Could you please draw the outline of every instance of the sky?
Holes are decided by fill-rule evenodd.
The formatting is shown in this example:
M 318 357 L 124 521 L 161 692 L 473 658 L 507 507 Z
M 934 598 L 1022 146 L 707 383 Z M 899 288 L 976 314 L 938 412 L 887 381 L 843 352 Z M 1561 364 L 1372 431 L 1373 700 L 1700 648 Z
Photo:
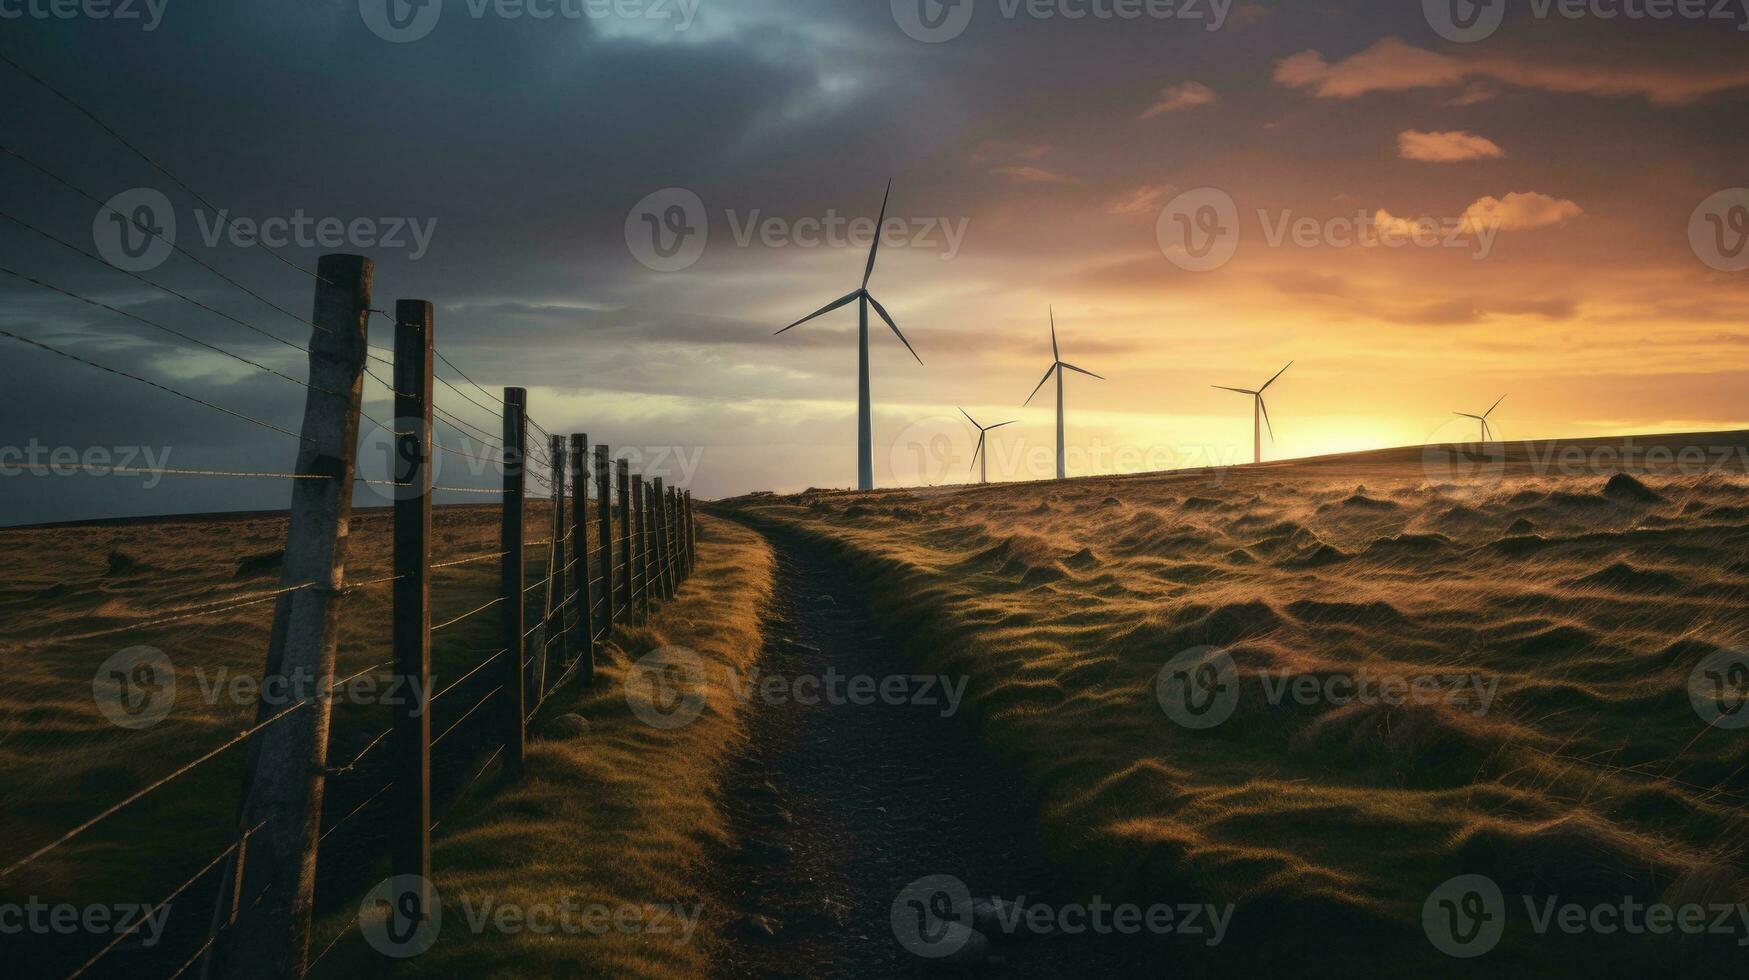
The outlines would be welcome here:
M 324 251 L 359 252 L 376 262 L 374 306 L 414 297 L 434 302 L 438 347 L 479 389 L 441 364 L 440 408 L 490 433 L 502 386 L 529 388 L 530 414 L 547 432 L 582 432 L 703 497 L 854 483 L 857 349 L 854 304 L 775 337 L 775 330 L 858 287 L 886 182 L 893 186 L 871 288 L 923 362 L 875 319 L 870 337 L 878 486 L 967 481 L 975 435 L 957 409 L 989 425 L 991 479 L 1048 478 L 1054 452 L 1054 390 L 1021 405 L 1050 363 L 1050 317 L 1066 360 L 1105 378 L 1068 375 L 1066 452 L 1071 476 L 1250 461 L 1251 406 L 1214 385 L 1253 388 L 1293 361 L 1269 392 L 1264 459 L 1473 438 L 1475 414 L 1505 395 L 1491 422 L 1508 439 L 1748 428 L 1743 378 L 1749 364 L 1748 13 L 1733 3 L 1234 2 L 1206 0 L 430 0 L 160 0 L 105 4 L 0 1 L 0 51 L 63 91 L 172 173 L 171 180 L 44 89 L 0 65 L 0 119 L 16 157 L 0 158 L 0 328 L 273 425 L 296 429 L 303 403 L 303 375 L 306 355 L 237 323 L 307 344 L 313 268 Z M 106 473 L 105 465 L 273 473 L 291 468 L 296 440 L 153 387 L 0 336 L 0 524 L 285 506 L 283 479 Z M 173 221 L 179 248 L 159 258 L 80 192 Z M 442 485 L 491 486 L 497 473 L 450 455 L 436 473 Z M 380 429 L 365 422 L 360 472 L 381 471 Z M 264 249 L 243 234 L 302 223 L 305 233 Z M 388 420 L 387 391 L 367 377 L 364 412 Z M 130 318 L 147 318 L 257 363 L 247 364 Z M 439 428 L 440 441 L 485 453 L 466 429 Z M 371 342 L 392 344 L 392 323 L 374 319 Z

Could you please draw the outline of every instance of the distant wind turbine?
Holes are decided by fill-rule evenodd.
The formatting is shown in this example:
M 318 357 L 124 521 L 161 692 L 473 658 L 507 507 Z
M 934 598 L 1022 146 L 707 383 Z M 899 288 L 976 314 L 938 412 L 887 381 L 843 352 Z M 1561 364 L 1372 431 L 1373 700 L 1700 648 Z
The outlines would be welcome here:
M 1102 380 L 1106 378 L 1061 360 L 1054 328 L 1054 307 L 1050 312 L 1051 334 L 1053 353 L 1053 363 L 1023 405 L 1029 404 L 1031 400 L 1055 372 L 1057 378 L 1056 451 L 1056 479 L 1065 479 L 1064 404 L 1063 369 L 1071 370 Z
M 1480 423 L 1481 441 L 1484 445 L 1488 441 L 1492 431 L 1487 420 L 1492 412 L 1507 395 L 1503 394 L 1483 415 L 1477 415 L 1466 413 L 1454 412 L 1455 415 L 1476 420 Z
M 874 266 L 892 182 L 889 180 L 875 228 L 875 233 L 862 282 L 859 288 L 776 332 L 780 334 L 812 319 L 842 307 L 853 301 L 859 302 L 858 488 L 864 490 L 873 489 L 872 438 L 869 371 L 868 311 L 870 304 L 921 365 L 921 359 L 900 331 L 887 311 L 870 293 L 867 288 Z
M 964 409 L 959 408 L 962 413 L 979 432 L 979 436 L 973 456 L 973 465 L 979 467 L 980 483 L 987 483 L 987 458 L 986 433 L 992 430 L 1012 424 L 1014 420 L 1007 421 L 988 426 L 983 426 L 970 416 Z
M 1267 425 L 1273 442 L 1273 429 L 1268 416 L 1263 393 L 1295 362 L 1291 361 L 1259 388 L 1254 390 L 1217 385 L 1211 386 L 1220 389 L 1250 395 L 1254 400 L 1254 463 L 1261 463 L 1261 439 L 1263 427 Z

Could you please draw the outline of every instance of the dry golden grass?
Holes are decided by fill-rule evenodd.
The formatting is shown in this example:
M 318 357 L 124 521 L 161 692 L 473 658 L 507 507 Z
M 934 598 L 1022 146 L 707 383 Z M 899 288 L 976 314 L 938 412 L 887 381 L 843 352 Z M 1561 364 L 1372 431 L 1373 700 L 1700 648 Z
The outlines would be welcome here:
M 704 866 L 710 845 L 726 839 L 726 826 L 714 799 L 725 765 L 745 740 L 743 704 L 723 689 L 710 690 L 704 714 L 685 727 L 663 730 L 644 724 L 631 713 L 621 685 L 629 662 L 660 646 L 683 645 L 715 668 L 746 669 L 761 647 L 759 613 L 771 590 L 771 553 L 761 538 L 731 523 L 702 519 L 698 569 L 673 603 L 659 609 L 647 624 L 621 631 L 590 690 L 574 687 L 546 707 L 534 730 L 556 714 L 574 711 L 590 719 L 587 734 L 531 741 L 525 780 L 467 806 L 444 827 L 434 852 L 435 886 L 446 907 L 438 941 L 430 950 L 402 964 L 403 975 L 541 977 L 564 975 L 665 978 L 704 976 L 724 912 L 708 906 Z M 553 908 L 567 898 L 582 906 L 679 906 L 702 909 L 702 921 L 691 937 L 621 933 L 471 931 L 462 907 Z M 380 966 L 381 960 L 354 942 L 357 970 Z M 338 949 L 336 964 L 324 975 L 355 975 Z M 351 928 L 350 914 L 343 909 L 327 929 Z
M 1740 732 L 1707 728 L 1686 696 L 1690 670 L 1715 648 L 1749 646 L 1749 488 L 1739 456 L 1727 474 L 1641 477 L 1658 499 L 1635 500 L 1631 485 L 1604 492 L 1608 475 L 1535 477 L 1518 449 L 1501 480 L 1431 480 L 1420 450 L 1191 473 L 908 491 L 758 495 L 721 503 L 722 513 L 805 531 L 861 570 L 876 601 L 923 670 L 968 675 L 971 714 L 983 738 L 1030 780 L 1057 855 L 1094 890 L 1158 896 L 1186 886 L 1254 908 L 1308 910 L 1311 918 L 1418 933 L 1422 903 L 1432 888 L 1457 873 L 1487 873 L 1508 890 L 1653 899 L 1710 877 L 1742 900 L 1749 745 Z M 1313 676 L 1475 673 L 1500 685 L 1490 711 L 1445 704 L 1268 704 L 1262 679 L 1282 671 Z M 1156 674 L 1177 653 L 1203 644 L 1225 648 L 1239 667 L 1240 702 L 1229 722 L 1199 732 L 1174 724 L 1156 700 Z
M 259 676 L 274 606 L 270 600 L 227 613 L 152 625 L 169 608 L 275 589 L 285 524 L 282 515 L 201 517 L 0 531 L 0 665 L 9 681 L 0 699 L 0 806 L 5 812 L 3 866 L 222 743 L 251 724 L 253 702 L 202 697 L 202 680 Z M 631 722 L 617 684 L 627 657 L 661 641 L 685 644 L 706 657 L 741 664 L 758 652 L 757 607 L 769 590 L 770 557 L 761 540 L 740 527 L 701 519 L 700 566 L 681 594 L 643 627 L 617 630 L 596 686 L 586 692 L 574 683 L 545 707 L 535 729 L 558 711 L 580 710 L 595 723 L 581 739 L 531 742 L 527 780 L 502 796 L 476 793 L 438 829 L 437 884 L 447 897 L 490 892 L 501 901 L 520 901 L 563 883 L 581 895 L 683 897 L 694 893 L 683 876 L 721 826 L 706 793 L 741 729 L 726 703 L 682 732 L 667 734 Z M 0 902 L 39 896 L 51 902 L 156 902 L 227 845 L 243 771 L 239 747 L 120 812 L 0 883 Z M 685 948 L 612 937 L 561 949 L 553 943 L 464 940 L 458 911 L 431 956 L 434 976 L 454 968 L 490 972 L 485 963 L 512 952 L 539 975 L 551 974 L 553 960 L 596 962 L 615 975 L 693 974 L 704 954 L 708 925 Z M 162 722 L 141 731 L 115 727 L 95 707 L 91 679 L 107 656 L 139 643 L 161 649 L 173 660 L 178 681 L 174 708 Z M 338 672 L 343 677 L 389 659 L 390 593 L 387 586 L 367 586 L 344 598 Z M 499 618 L 491 611 L 433 637 L 433 675 L 439 689 L 498 648 Z M 491 507 L 439 508 L 434 517 L 434 561 L 497 551 L 497 510 Z M 433 583 L 433 621 L 440 622 L 479 606 L 498 593 L 498 563 L 492 560 L 437 571 Z M 351 529 L 347 581 L 365 582 L 389 576 L 391 520 L 386 510 L 357 511 Z M 389 723 L 385 705 L 337 703 L 329 761 L 344 762 Z M 327 893 L 318 887 L 318 908 L 326 910 L 317 948 L 356 915 L 359 896 Z M 45 975 L 61 975 L 92 951 L 88 937 L 39 960 Z M 472 774 L 480 759 L 438 747 L 433 766 Z M 526 538 L 545 540 L 550 516 L 541 502 L 530 502 Z M 529 583 L 546 575 L 546 548 L 529 548 Z M 65 637 L 124 626 L 117 636 L 80 641 Z M 208 907 L 180 906 L 203 933 Z M 531 616 L 543 599 L 531 593 Z

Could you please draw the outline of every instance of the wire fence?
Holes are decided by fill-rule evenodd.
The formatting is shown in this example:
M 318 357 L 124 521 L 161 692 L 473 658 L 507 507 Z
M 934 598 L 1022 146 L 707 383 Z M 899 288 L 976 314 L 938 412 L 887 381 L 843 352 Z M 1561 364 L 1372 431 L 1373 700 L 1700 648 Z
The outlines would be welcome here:
M 295 386 L 304 398 L 303 424 L 295 429 L 184 390 L 175 383 L 22 333 L 0 329 L 0 337 L 296 441 L 297 465 L 274 472 L 236 465 L 187 468 L 115 466 L 103 472 L 215 479 L 284 481 L 291 495 L 279 586 L 172 604 L 113 627 L 51 635 L 25 647 L 63 647 L 230 617 L 272 604 L 273 620 L 252 723 L 73 823 L 0 858 L 0 890 L 23 894 L 52 887 L 91 854 L 130 834 L 118 824 L 152 819 L 179 790 L 201 792 L 240 772 L 234 821 L 182 838 L 208 842 L 187 856 L 185 872 L 154 869 L 151 877 L 175 882 L 127 927 L 87 936 L 91 949 L 60 946 L 36 967 L 67 965 L 59 976 L 225 976 L 228 964 L 267 962 L 278 975 L 303 976 L 357 929 L 312 942 L 311 911 L 357 900 L 387 852 L 392 876 L 431 874 L 430 834 L 491 772 L 520 776 L 529 724 L 567 684 L 588 680 L 616 625 L 638 622 L 675 594 L 696 563 L 696 535 L 691 494 L 642 477 L 581 434 L 552 434 L 529 414 L 525 389 L 488 390 L 435 345 L 431 304 L 402 299 L 392 312 L 371 306 L 374 275 L 369 259 L 330 254 L 312 272 L 256 238 L 255 246 L 314 283 L 314 314 L 303 318 L 172 242 L 166 244 L 239 295 L 309 332 L 307 343 L 111 263 L 15 214 L 0 210 L 0 218 L 57 254 L 69 252 L 144 287 L 175 310 L 195 310 L 299 353 L 309 360 L 302 378 L 165 321 L 97 300 L 68 284 L 3 266 L 0 272 L 61 302 L 132 323 Z M 348 580 L 343 539 L 358 486 L 386 488 L 392 500 L 393 574 Z M 439 493 L 495 497 L 500 547 L 458 555 L 432 555 L 433 498 Z M 389 590 L 391 658 L 343 673 L 335 668 L 338 628 L 352 599 Z M 204 205 L 206 198 L 67 94 L 1 53 L 0 61 L 52 95 Z M 334 717 L 351 683 L 386 674 L 395 698 L 387 721 Z M 486 464 L 502 481 L 497 488 L 438 485 L 432 480 L 438 453 Z M 393 473 L 379 480 L 358 473 L 362 419 L 393 439 Z M 14 160 L 26 173 L 109 211 L 105 201 L 16 147 L 0 146 L 0 164 Z M 478 591 L 484 565 L 499 570 L 496 594 L 433 623 L 431 593 Z M 152 664 L 137 665 L 113 681 L 118 710 L 151 710 Z M 199 928 L 179 927 L 145 941 L 142 930 L 173 903 L 210 907 Z M 380 385 L 394 402 L 393 427 L 363 413 L 365 379 Z M 394 347 L 369 344 L 372 316 L 394 323 Z M 432 671 L 432 636 L 446 639 L 441 685 Z M 118 216 L 148 237 L 159 233 L 133 215 Z

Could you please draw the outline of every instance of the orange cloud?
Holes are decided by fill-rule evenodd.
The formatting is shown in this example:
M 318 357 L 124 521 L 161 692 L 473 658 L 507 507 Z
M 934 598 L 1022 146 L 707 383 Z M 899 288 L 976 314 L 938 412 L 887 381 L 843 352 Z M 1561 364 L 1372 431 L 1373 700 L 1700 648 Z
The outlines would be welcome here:
M 1202 83 L 1192 81 L 1166 87 L 1155 104 L 1141 114 L 1140 119 L 1146 120 L 1165 113 L 1214 103 L 1219 99 L 1216 92 Z
M 1415 161 L 1448 163 L 1479 159 L 1504 157 L 1504 150 L 1487 138 L 1461 131 L 1437 132 L 1422 132 L 1408 129 L 1399 135 L 1399 153 L 1402 158 Z
M 1003 166 L 994 168 L 990 171 L 995 174 L 1008 177 L 1018 183 L 1071 183 L 1078 182 L 1078 178 L 1033 166 Z
M 1390 36 L 1342 61 L 1331 62 L 1315 50 L 1303 51 L 1278 61 L 1273 78 L 1288 87 L 1306 89 L 1324 98 L 1351 98 L 1374 92 L 1450 86 L 1478 78 L 1559 93 L 1623 96 L 1642 95 L 1659 104 L 1682 104 L 1715 93 L 1749 85 L 1749 66 L 1722 68 L 1698 65 L 1639 66 L 1617 62 L 1599 66 L 1529 62 L 1499 57 L 1468 61 L 1415 47 Z
M 1144 185 L 1125 192 L 1108 203 L 1105 209 L 1107 213 L 1117 215 L 1135 214 L 1155 211 L 1162 207 L 1167 195 L 1175 189 L 1173 185 Z
M 1524 193 L 1512 192 L 1501 198 L 1486 195 L 1468 207 L 1462 217 L 1465 226 L 1472 229 L 1493 228 L 1501 230 L 1523 230 L 1561 224 L 1567 220 L 1584 214 L 1583 208 L 1571 200 L 1559 199 L 1540 193 Z

